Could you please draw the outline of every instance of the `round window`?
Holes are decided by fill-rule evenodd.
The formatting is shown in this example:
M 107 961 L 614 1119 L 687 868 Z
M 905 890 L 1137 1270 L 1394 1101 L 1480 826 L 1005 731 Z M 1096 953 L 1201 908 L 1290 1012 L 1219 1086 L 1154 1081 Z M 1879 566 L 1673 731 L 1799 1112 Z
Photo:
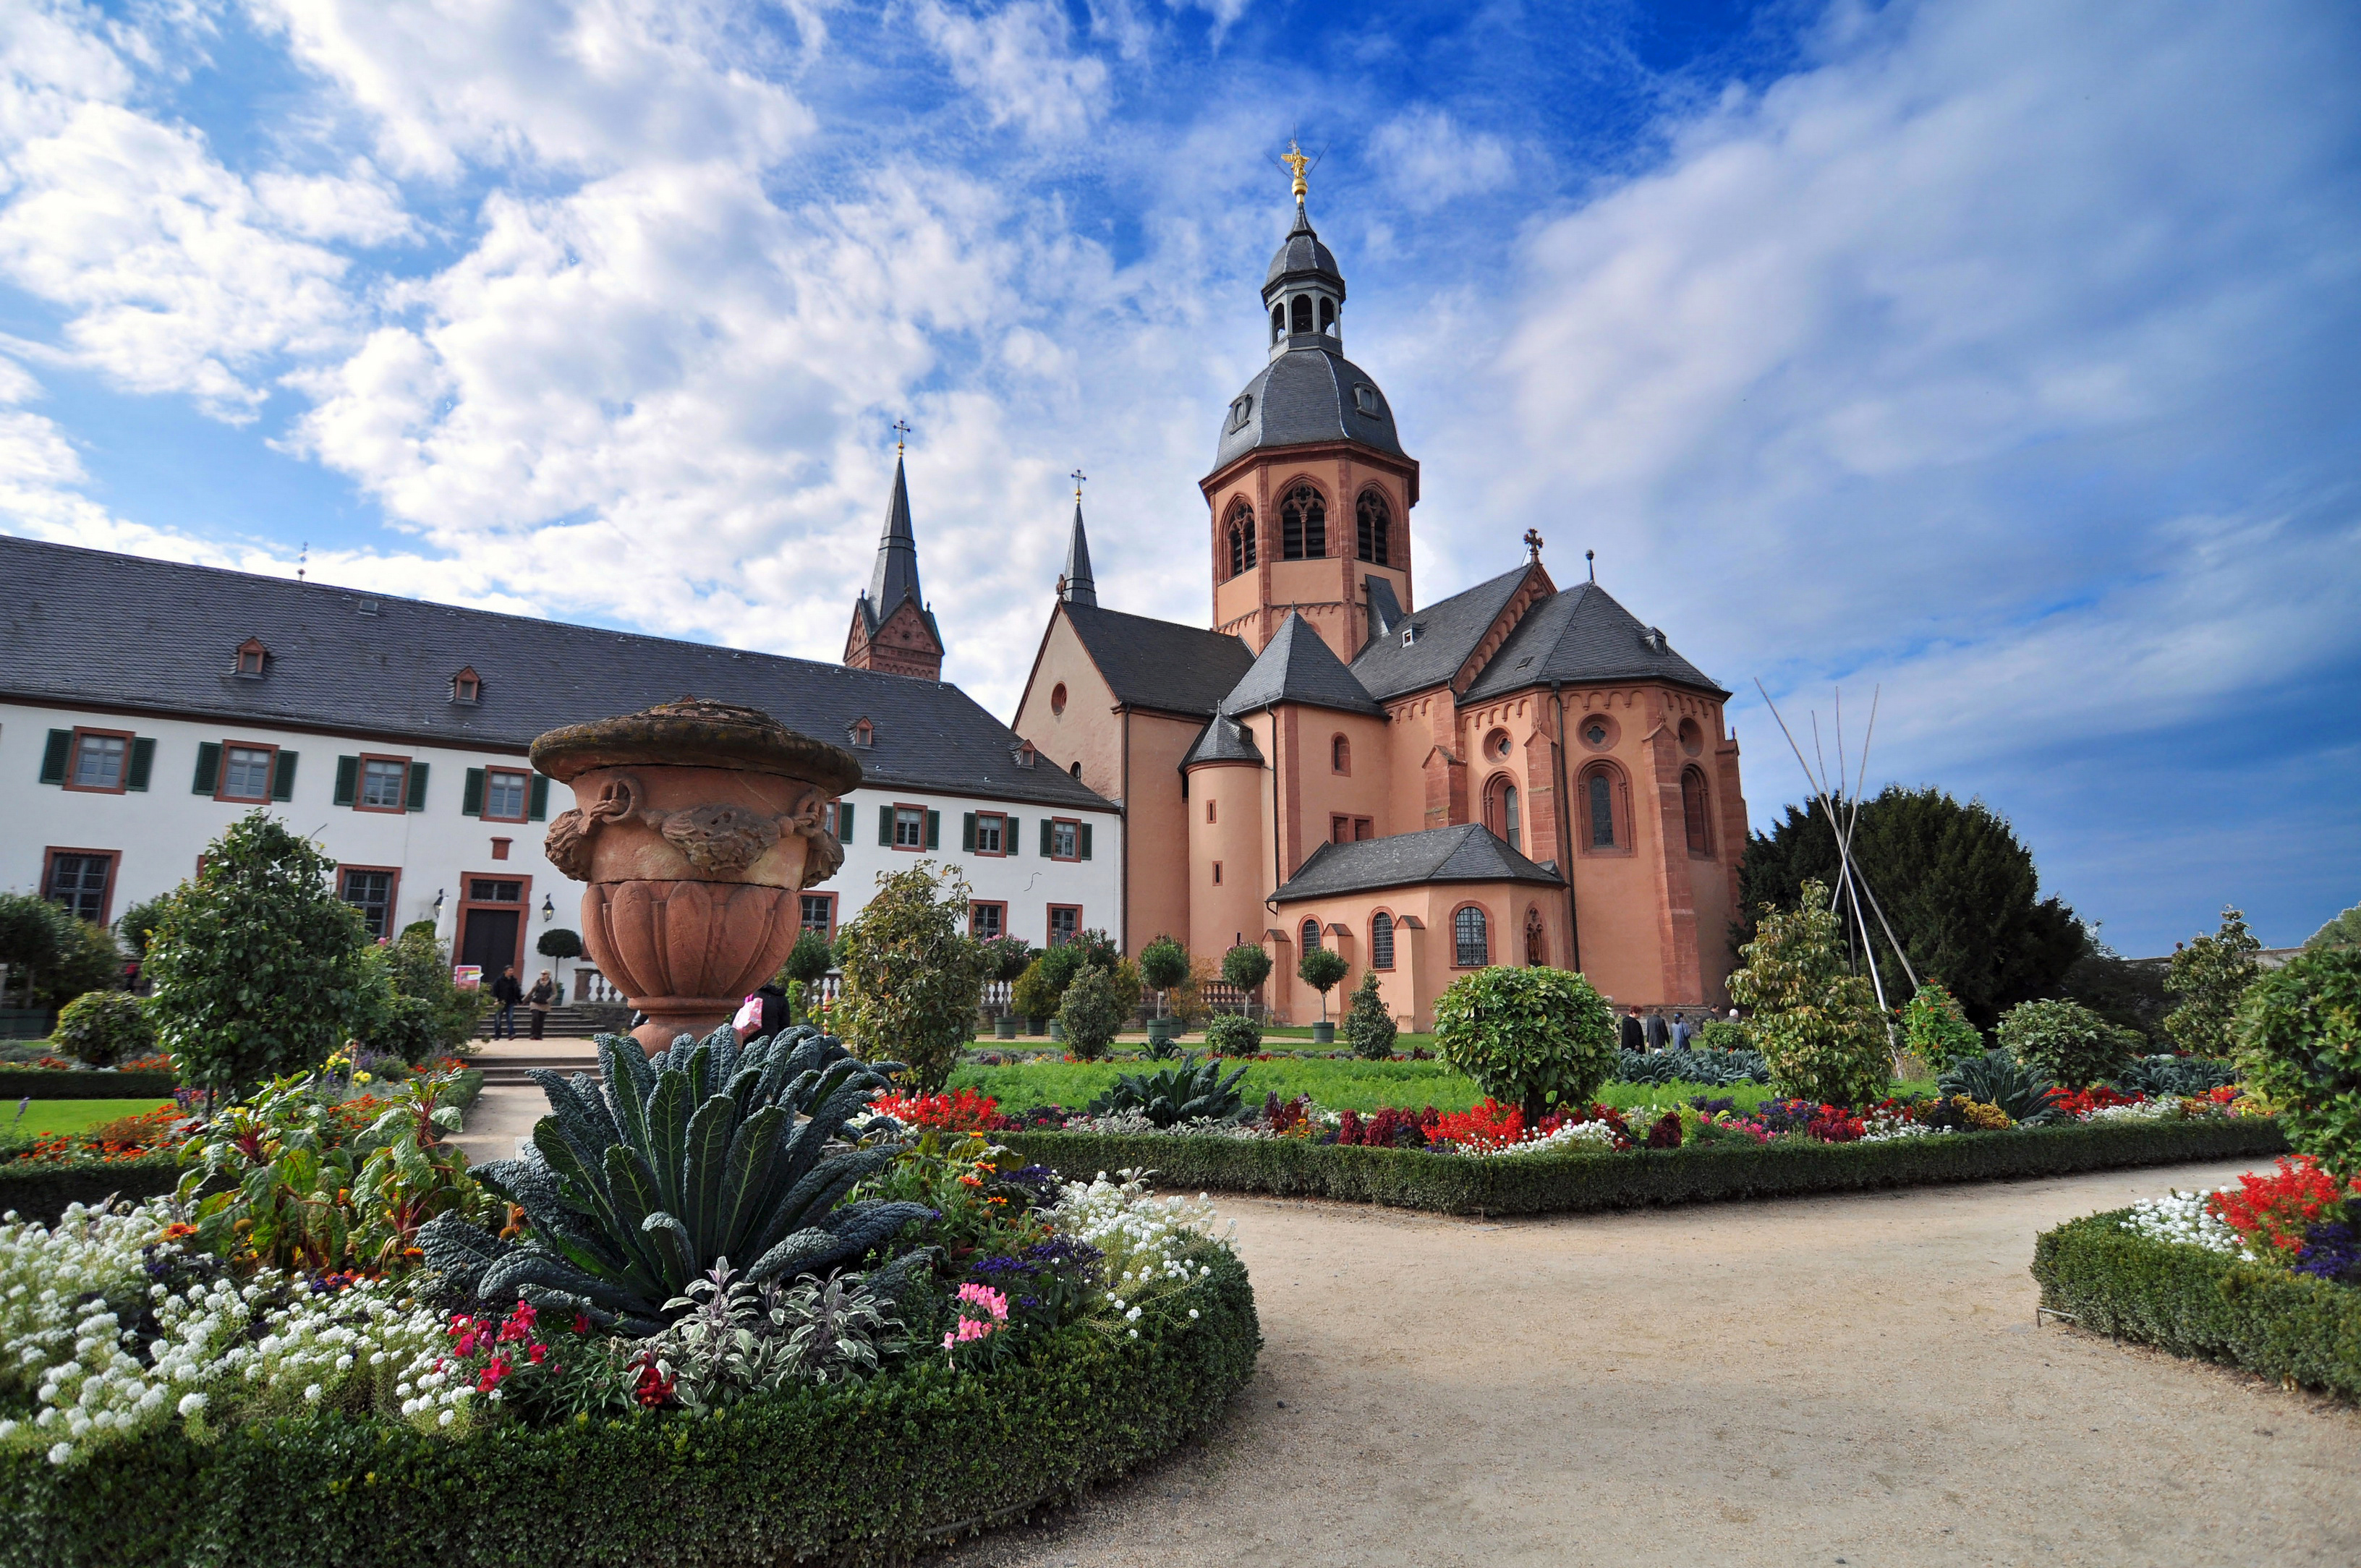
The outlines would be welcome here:
M 1577 731 L 1584 742 L 1594 750 L 1606 750 L 1612 747 L 1617 738 L 1617 727 L 1613 719 L 1604 715 L 1592 715 L 1583 718 Z
M 1694 718 L 1684 718 L 1677 729 L 1679 742 L 1686 754 L 1692 756 L 1699 755 L 1703 748 L 1702 729 Z
M 1507 759 L 1513 750 L 1512 741 L 1507 732 L 1496 729 L 1487 739 L 1487 751 L 1497 759 Z
M 1053 715 L 1061 715 L 1067 704 L 1068 694 L 1066 686 L 1061 682 L 1054 686 L 1050 697 L 1050 705 Z

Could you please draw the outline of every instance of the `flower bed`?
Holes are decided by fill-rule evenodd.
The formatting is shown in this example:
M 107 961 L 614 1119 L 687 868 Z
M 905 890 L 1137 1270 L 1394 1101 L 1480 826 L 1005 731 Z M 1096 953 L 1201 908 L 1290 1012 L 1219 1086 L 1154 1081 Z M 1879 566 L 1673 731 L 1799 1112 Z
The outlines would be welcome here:
M 2352 1218 L 2361 1212 L 2361 1190 L 2344 1191 L 2306 1157 L 2214 1192 L 2181 1192 L 2066 1223 L 2037 1237 L 2033 1268 L 2045 1307 L 2091 1331 L 2156 1345 L 2179 1355 L 2225 1362 L 2260 1374 L 2361 1400 L 2361 1252 Z
M 2082 1123 L 2006 1131 L 1828 1142 L 1792 1137 L 1613 1150 L 1587 1143 L 1488 1157 L 1295 1138 L 1026 1131 L 993 1135 L 1025 1158 L 1069 1169 L 1149 1168 L 1170 1187 L 1332 1198 L 1457 1213 L 1500 1214 L 1596 1211 L 1658 1204 L 1802 1195 L 1923 1184 L 2031 1177 L 2274 1154 L 2287 1146 L 2275 1121 L 2248 1115 L 2235 1119 Z

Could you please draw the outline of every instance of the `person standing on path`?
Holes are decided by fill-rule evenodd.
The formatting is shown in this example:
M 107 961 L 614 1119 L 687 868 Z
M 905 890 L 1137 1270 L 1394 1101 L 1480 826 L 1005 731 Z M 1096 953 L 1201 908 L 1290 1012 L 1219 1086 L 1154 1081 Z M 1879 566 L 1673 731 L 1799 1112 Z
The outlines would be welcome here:
M 1690 1035 L 1690 1025 L 1682 1013 L 1675 1011 L 1671 1026 L 1670 1036 L 1671 1048 L 1676 1051 L 1686 1050 Z
M 1666 1049 L 1669 1044 L 1669 1033 L 1662 1011 L 1649 1013 L 1645 1021 L 1644 1033 L 1649 1050 L 1653 1052 Z
M 490 1036 L 493 1040 L 516 1038 L 512 1012 L 523 994 L 511 965 L 504 965 L 500 974 L 493 982 L 491 992 L 496 1006 Z
M 1620 1023 L 1620 1048 L 1627 1052 L 1641 1053 L 1647 1047 L 1639 1007 L 1633 1005 L 1628 1009 Z
M 555 995 L 555 988 L 550 971 L 542 971 L 531 992 L 523 998 L 530 1012 L 531 1038 L 535 1041 L 543 1040 L 546 1019 Z

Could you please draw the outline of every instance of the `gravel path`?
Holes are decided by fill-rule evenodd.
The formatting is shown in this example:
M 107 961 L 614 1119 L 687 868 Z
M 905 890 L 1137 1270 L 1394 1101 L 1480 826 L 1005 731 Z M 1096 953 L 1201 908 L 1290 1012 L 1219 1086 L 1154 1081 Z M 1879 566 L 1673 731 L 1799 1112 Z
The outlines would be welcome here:
M 2240 1168 L 2226 1164 L 1768 1204 L 1488 1223 L 1351 1206 L 1224 1196 L 1256 1284 L 1267 1343 L 1257 1377 L 1204 1442 L 1039 1525 L 985 1537 L 929 1560 L 939 1568 L 1096 1568 L 1257 1564 L 1980 1564 L 1983 1563 L 2351 1564 L 2361 1562 L 2361 1413 L 2239 1374 L 2031 1321 L 2037 1292 L 2026 1268 L 2037 1230 L 2175 1186 L 2220 1185 Z

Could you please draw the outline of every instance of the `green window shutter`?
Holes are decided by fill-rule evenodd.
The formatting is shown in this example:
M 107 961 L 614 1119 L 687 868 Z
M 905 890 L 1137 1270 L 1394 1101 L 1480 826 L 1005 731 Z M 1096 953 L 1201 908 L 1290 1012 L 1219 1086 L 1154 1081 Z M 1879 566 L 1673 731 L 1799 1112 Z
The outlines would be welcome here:
M 146 792 L 149 787 L 156 744 L 153 738 L 136 738 L 132 744 L 126 783 L 127 790 Z
M 213 795 L 218 788 L 222 745 L 215 742 L 203 742 L 199 744 L 192 783 L 192 793 L 203 795 Z
M 534 821 L 546 820 L 550 781 L 548 776 L 536 772 L 532 775 L 529 812 L 529 819 Z
M 39 772 L 39 783 L 62 784 L 65 780 L 72 737 L 71 729 L 49 729 Z
M 335 777 L 331 804 L 342 806 L 351 806 L 357 803 L 359 761 L 357 756 L 344 755 L 337 758 Z
M 895 809 L 891 804 L 880 805 L 878 822 L 878 842 L 881 846 L 891 847 L 893 843 L 895 820 Z
M 1093 850 L 1093 825 L 1086 821 L 1080 824 L 1078 831 L 1079 840 L 1079 858 L 1083 861 L 1091 861 Z
M 977 848 L 977 813 L 968 812 L 963 817 L 962 849 L 968 852 L 974 852 Z
M 466 771 L 463 793 L 463 814 L 474 817 L 481 817 L 486 777 L 486 769 L 471 768 Z
M 854 831 L 854 806 L 850 801 L 840 801 L 837 806 L 838 822 L 836 832 L 840 843 L 849 841 Z
M 940 814 L 939 810 L 929 809 L 926 812 L 925 846 L 928 850 L 939 849 L 939 834 Z
M 1054 853 L 1053 836 L 1054 825 L 1052 819 L 1043 818 L 1039 826 L 1039 853 L 1044 858 L 1051 858 Z
M 424 810 L 428 789 L 429 763 L 415 762 L 410 764 L 407 771 L 405 808 L 409 811 L 417 812 Z
M 271 799 L 280 802 L 287 802 L 292 799 L 299 754 L 291 751 L 280 750 L 275 755 L 271 779 Z
M 1018 856 L 1021 852 L 1020 823 L 1017 817 L 1011 816 L 1005 817 L 1002 841 L 1004 853 L 1009 856 Z

